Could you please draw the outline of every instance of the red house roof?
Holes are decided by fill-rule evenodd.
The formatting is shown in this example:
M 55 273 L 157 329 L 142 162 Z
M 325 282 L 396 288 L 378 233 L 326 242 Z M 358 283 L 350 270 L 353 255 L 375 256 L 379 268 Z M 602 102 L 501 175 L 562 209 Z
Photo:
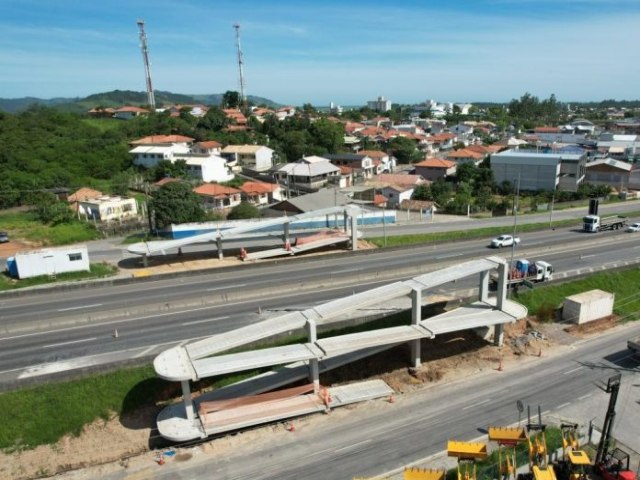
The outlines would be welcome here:
M 455 162 L 443 159 L 432 157 L 433 158 L 428 158 L 420 162 L 415 164 L 416 167 L 422 167 L 437 168 L 448 169 L 456 166 Z
M 240 193 L 241 191 L 235 188 L 214 183 L 206 183 L 192 190 L 197 194 L 206 196 L 210 196 L 218 198 L 223 198 L 231 195 Z

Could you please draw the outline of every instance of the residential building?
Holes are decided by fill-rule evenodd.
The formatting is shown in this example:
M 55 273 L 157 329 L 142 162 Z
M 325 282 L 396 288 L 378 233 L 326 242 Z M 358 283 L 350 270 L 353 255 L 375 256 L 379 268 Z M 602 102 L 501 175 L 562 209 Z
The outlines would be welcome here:
M 601 158 L 586 164 L 586 169 L 585 182 L 596 185 L 608 185 L 618 191 L 624 191 L 628 189 L 630 176 L 632 168 L 632 164 L 610 158 Z
M 132 198 L 104 195 L 96 198 L 89 198 L 78 201 L 78 213 L 87 219 L 91 219 L 97 221 L 107 222 L 116 220 L 118 221 L 138 216 L 137 202 Z
M 415 165 L 415 174 L 420 176 L 429 181 L 434 181 L 440 178 L 445 179 L 456 175 L 457 163 L 449 160 L 432 157 L 424 160 L 416 164 Z
M 479 166 L 486 157 L 486 154 L 482 153 L 466 148 L 462 149 L 449 152 L 446 156 L 447 160 L 453 161 L 459 164 L 468 163 L 472 163 L 476 166 Z
M 206 183 L 193 189 L 193 192 L 201 197 L 204 208 L 208 210 L 225 210 L 233 208 L 241 203 L 241 191 L 235 188 L 215 183 Z
M 356 153 L 361 155 L 365 155 L 369 157 L 373 160 L 374 166 L 374 174 L 378 175 L 384 173 L 393 173 L 396 167 L 396 158 L 383 151 L 379 150 L 361 150 Z
M 398 208 L 403 201 L 411 199 L 415 186 L 428 183 L 421 175 L 399 174 L 381 174 L 374 179 L 367 182 L 367 184 L 375 188 L 375 194 L 382 194 L 387 200 L 386 204 L 390 208 Z
M 580 184 L 584 182 L 586 167 L 586 155 L 546 153 L 540 153 L 531 151 L 513 150 L 508 150 L 491 156 L 491 168 L 494 175 L 494 179 L 497 184 L 508 181 L 515 185 L 519 182 L 521 190 L 533 191 L 540 190 L 559 190 L 575 192 Z
M 77 212 L 80 210 L 80 202 L 94 199 L 103 196 L 102 192 L 87 187 L 83 187 L 78 190 L 68 197 L 67 200 L 73 210 Z
M 242 112 L 238 109 L 223 109 L 223 111 L 229 120 L 235 125 L 246 126 L 247 122 L 247 119 Z
M 228 164 L 232 167 L 246 168 L 252 170 L 260 172 L 265 172 L 272 168 L 273 164 L 273 158 L 274 150 L 262 145 L 229 145 L 221 150 L 221 155 L 226 159 Z
M 125 120 L 129 120 L 138 116 L 146 115 L 150 112 L 143 108 L 132 106 L 124 106 L 114 110 L 113 114 L 113 118 L 121 119 Z
M 377 100 L 369 101 L 367 103 L 368 108 L 375 111 L 385 112 L 391 110 L 391 100 L 386 99 L 382 96 L 378 96 Z
M 355 154 L 343 153 L 337 154 L 326 154 L 322 156 L 328 160 L 333 164 L 339 167 L 345 166 L 350 167 L 354 175 L 354 181 L 361 179 L 371 178 L 374 174 L 375 169 L 373 159 L 366 155 L 359 153 Z
M 425 138 L 433 145 L 433 149 L 435 152 L 440 151 L 445 151 L 453 149 L 454 144 L 457 140 L 457 135 L 453 133 L 441 133 L 437 134 L 433 134 Z
M 252 181 L 247 181 L 240 188 L 242 200 L 258 206 L 263 206 L 268 205 L 276 201 L 284 200 L 281 185 L 271 183 Z
M 329 184 L 339 184 L 340 180 L 340 168 L 332 164 L 328 159 L 316 156 L 306 156 L 296 162 L 287 164 L 277 169 L 274 174 L 280 184 L 285 186 L 289 189 L 298 188 L 307 191 L 316 191 L 327 186 Z
M 204 141 L 196 143 L 192 148 L 192 152 L 199 154 L 218 155 L 220 157 L 223 146 L 222 144 L 214 140 L 209 141 Z
M 283 120 L 286 118 L 294 116 L 296 112 L 296 108 L 292 106 L 286 106 L 280 108 L 276 110 L 275 114 L 278 119 L 279 120 Z

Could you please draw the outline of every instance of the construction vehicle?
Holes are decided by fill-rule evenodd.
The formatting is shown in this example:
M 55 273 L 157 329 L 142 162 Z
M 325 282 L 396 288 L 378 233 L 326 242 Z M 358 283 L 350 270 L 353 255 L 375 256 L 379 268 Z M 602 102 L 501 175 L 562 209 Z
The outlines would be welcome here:
M 598 446 L 594 466 L 594 471 L 605 480 L 636 480 L 636 474 L 630 470 L 630 455 L 619 448 L 611 449 L 612 439 L 612 431 L 616 413 L 615 408 L 620 387 L 621 374 L 616 374 L 608 379 L 607 385 L 604 391 L 610 394 L 609 404 L 605 418 L 600 440 Z
M 601 217 L 597 215 L 588 215 L 583 218 L 583 231 L 588 232 L 596 232 L 610 230 L 617 230 L 626 226 L 627 224 L 627 218 L 623 216 L 617 216 Z
M 529 472 L 525 474 L 518 474 L 518 480 L 557 480 L 553 466 L 549 464 L 549 454 L 547 448 L 545 433 L 546 427 L 542 422 L 540 407 L 538 407 L 538 415 L 539 419 L 538 423 L 531 423 L 530 409 L 528 406 L 528 422 L 526 426 L 528 446 Z
M 457 458 L 457 480 L 476 480 L 477 476 L 476 467 L 476 461 L 482 459 L 486 459 L 488 455 L 487 445 L 483 443 L 476 443 L 456 441 L 448 441 L 447 450 L 448 456 Z
M 488 432 L 489 441 L 498 442 L 498 454 L 499 476 L 499 480 L 507 480 L 516 479 L 516 472 L 517 468 L 516 457 L 516 447 L 521 443 L 527 441 L 526 433 L 524 428 L 500 427 L 489 427 Z
M 555 471 L 559 480 L 587 480 L 587 473 L 591 465 L 591 461 L 588 454 L 583 450 L 580 449 L 580 445 L 578 437 L 578 424 L 572 423 L 562 423 L 560 427 L 562 439 L 562 448 L 563 454 L 562 459 L 557 462 L 555 466 Z

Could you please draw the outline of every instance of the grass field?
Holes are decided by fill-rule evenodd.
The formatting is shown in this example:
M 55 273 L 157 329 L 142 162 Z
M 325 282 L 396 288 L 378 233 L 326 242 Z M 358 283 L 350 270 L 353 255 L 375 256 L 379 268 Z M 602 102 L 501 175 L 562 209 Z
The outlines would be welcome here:
M 99 238 L 99 234 L 91 224 L 79 221 L 68 224 L 63 224 L 52 226 L 44 225 L 29 212 L 2 212 L 0 215 L 0 229 L 9 232 L 10 238 L 24 240 L 44 246 L 53 246 L 69 244 L 92 240 Z

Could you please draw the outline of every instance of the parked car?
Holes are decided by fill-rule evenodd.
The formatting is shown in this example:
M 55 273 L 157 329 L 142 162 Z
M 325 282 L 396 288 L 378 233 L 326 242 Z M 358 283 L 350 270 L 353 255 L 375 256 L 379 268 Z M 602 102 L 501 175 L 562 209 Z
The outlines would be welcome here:
M 520 242 L 520 238 L 515 236 L 515 238 L 511 235 L 501 235 L 491 240 L 491 247 L 496 248 L 506 247 L 519 244 Z
M 640 223 L 632 223 L 632 224 L 628 226 L 626 230 L 629 232 L 639 232 L 640 230 Z
M 8 233 L 0 231 L 0 243 L 6 243 L 10 241 Z

